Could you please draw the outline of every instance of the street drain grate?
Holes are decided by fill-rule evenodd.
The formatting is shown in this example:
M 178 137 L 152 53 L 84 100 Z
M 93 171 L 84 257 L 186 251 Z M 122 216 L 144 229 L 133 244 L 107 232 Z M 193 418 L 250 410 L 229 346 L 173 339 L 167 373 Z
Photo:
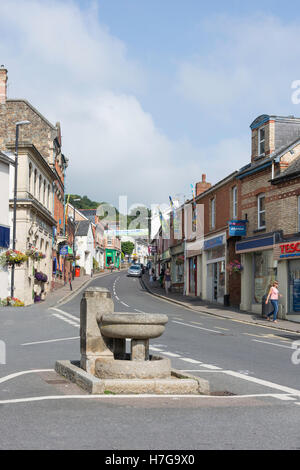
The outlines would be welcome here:
M 216 392 L 211 392 L 210 395 L 213 396 L 234 396 L 237 394 L 227 391 L 214 391 Z
M 51 379 L 49 380 L 45 380 L 45 382 L 52 385 L 63 384 L 68 384 L 69 382 L 65 380 L 55 379 Z

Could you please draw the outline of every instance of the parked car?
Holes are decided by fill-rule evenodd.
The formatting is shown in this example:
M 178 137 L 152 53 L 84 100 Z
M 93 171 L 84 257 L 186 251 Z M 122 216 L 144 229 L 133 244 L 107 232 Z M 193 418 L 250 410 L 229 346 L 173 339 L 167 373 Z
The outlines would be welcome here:
M 134 264 L 130 266 L 128 270 L 128 274 L 126 275 L 136 277 L 141 277 L 142 271 L 141 266 L 137 264 Z

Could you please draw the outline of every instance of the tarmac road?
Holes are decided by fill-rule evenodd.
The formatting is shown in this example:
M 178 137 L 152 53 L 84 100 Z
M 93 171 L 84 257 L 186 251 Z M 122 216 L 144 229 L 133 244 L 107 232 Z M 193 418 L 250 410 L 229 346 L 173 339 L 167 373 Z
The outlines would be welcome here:
M 6 344 L 6 365 L 0 365 L 0 448 L 27 449 L 263 449 L 300 449 L 299 427 L 300 421 L 300 366 L 292 363 L 293 341 L 300 339 L 300 335 L 198 313 L 152 296 L 144 291 L 138 279 L 128 277 L 122 272 L 94 279 L 89 285 L 108 287 L 112 293 L 116 311 L 163 313 L 168 315 L 169 321 L 164 335 L 151 342 L 151 351 L 171 358 L 173 368 L 189 371 L 209 380 L 212 392 L 217 396 L 183 397 L 104 396 L 96 398 L 86 394 L 76 386 L 65 381 L 52 370 L 57 359 L 79 359 L 79 306 L 82 292 L 74 294 L 73 298 L 51 309 L 38 305 L 21 309 L 0 309 L 1 339 Z

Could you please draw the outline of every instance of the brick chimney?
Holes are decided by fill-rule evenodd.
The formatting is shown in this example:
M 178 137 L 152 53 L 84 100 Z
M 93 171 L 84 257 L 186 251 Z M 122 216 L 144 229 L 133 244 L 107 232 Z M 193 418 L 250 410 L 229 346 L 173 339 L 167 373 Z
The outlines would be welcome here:
M 6 103 L 7 95 L 7 70 L 3 67 L 5 66 L 1 65 L 0 70 L 0 105 Z
M 204 192 L 211 187 L 211 183 L 206 182 L 206 174 L 202 174 L 202 181 L 197 183 L 196 184 L 196 197 Z

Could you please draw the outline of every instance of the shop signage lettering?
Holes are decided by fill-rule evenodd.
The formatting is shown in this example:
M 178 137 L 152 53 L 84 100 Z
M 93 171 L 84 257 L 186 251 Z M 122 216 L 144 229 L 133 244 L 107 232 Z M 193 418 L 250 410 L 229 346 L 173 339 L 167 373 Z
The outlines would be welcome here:
M 291 254 L 295 254 L 299 253 L 299 257 L 300 255 L 300 242 L 295 242 L 297 243 L 292 243 L 284 244 L 280 245 L 281 255 Z
M 232 220 L 230 221 L 229 222 L 229 236 L 246 236 L 246 225 L 247 221 L 245 220 Z

